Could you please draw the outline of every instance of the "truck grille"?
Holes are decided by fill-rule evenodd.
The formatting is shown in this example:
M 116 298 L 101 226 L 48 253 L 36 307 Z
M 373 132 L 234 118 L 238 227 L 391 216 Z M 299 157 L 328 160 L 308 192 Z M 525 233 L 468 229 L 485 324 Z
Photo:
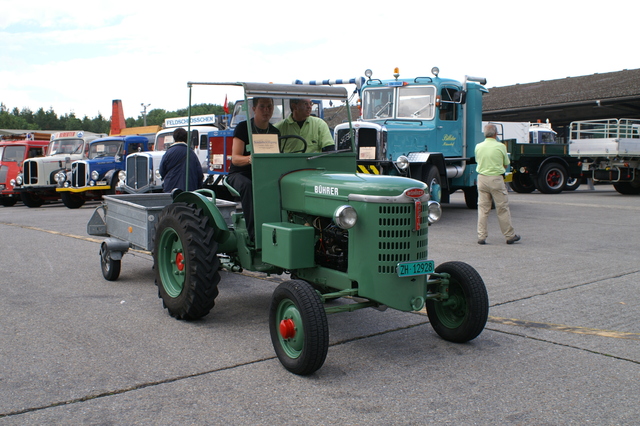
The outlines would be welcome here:
M 38 184 L 38 163 L 34 161 L 26 160 L 23 165 L 23 170 L 24 184 Z
M 127 157 L 126 162 L 126 186 L 136 189 L 140 189 L 149 185 L 150 174 L 149 172 L 150 168 L 149 163 L 153 159 L 147 156 L 135 155 L 135 154 Z
M 422 203 L 421 226 L 419 231 L 413 231 L 414 227 L 415 206 L 411 204 L 404 204 L 382 205 L 378 206 L 378 222 L 379 228 L 377 241 L 378 274 L 396 274 L 396 267 L 398 262 L 421 260 L 427 259 L 427 221 L 428 207 L 427 203 Z
M 85 162 L 77 161 L 72 164 L 71 169 L 71 187 L 86 187 L 89 180 L 88 172 L 89 168 Z

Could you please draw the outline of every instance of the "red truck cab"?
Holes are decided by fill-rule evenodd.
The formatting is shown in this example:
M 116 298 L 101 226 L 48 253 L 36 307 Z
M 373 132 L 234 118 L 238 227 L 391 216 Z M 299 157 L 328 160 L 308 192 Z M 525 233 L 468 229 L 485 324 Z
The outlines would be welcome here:
M 0 137 L 0 205 L 7 207 L 13 206 L 20 198 L 19 193 L 14 190 L 15 179 L 18 174 L 22 173 L 23 163 L 26 159 L 45 155 L 50 139 L 50 135 L 41 133 L 27 133 L 20 135 L 11 135 Z

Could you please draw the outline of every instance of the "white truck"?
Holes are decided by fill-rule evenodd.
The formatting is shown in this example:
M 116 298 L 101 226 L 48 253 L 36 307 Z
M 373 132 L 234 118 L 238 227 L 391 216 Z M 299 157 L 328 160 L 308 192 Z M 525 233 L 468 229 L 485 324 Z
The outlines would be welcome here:
M 640 195 L 640 120 L 636 119 L 617 118 L 594 120 L 578 121 L 570 123 L 570 134 L 569 155 L 576 158 L 581 162 L 583 176 L 590 178 L 595 182 L 611 183 L 619 193 L 627 195 Z
M 161 160 L 167 149 L 174 143 L 173 134 L 174 130 L 179 127 L 188 128 L 188 117 L 166 118 L 162 129 L 156 133 L 153 151 L 134 153 L 127 157 L 125 170 L 119 173 L 118 191 L 128 193 L 162 192 L 162 178 L 158 172 Z M 198 157 L 204 173 L 203 179 L 208 177 L 209 163 L 209 132 L 219 130 L 215 125 L 217 118 L 214 114 L 191 116 L 191 134 L 190 141 Z
M 557 143 L 557 134 L 552 128 L 550 122 L 511 122 L 493 121 L 489 122 L 483 121 L 483 129 L 486 124 L 496 124 L 498 131 L 498 136 L 500 140 L 516 139 L 517 143 L 524 144 L 524 143 L 543 144 L 553 144 Z

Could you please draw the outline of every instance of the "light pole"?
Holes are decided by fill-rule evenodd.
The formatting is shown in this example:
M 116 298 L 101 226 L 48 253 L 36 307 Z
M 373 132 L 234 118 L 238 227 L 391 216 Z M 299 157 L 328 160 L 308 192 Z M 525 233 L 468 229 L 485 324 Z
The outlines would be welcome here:
M 147 125 L 147 119 L 146 121 L 147 113 L 147 107 L 151 106 L 148 104 L 141 103 L 142 108 L 143 106 L 143 111 L 141 111 L 143 117 L 143 121 L 145 128 Z

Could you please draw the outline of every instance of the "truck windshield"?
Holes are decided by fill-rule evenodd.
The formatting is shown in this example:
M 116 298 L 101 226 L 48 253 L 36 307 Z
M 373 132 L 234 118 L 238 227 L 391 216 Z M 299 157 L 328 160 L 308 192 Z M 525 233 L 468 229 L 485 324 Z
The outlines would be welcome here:
M 97 142 L 90 145 L 89 155 L 89 159 L 91 159 L 108 156 L 113 157 L 117 154 L 121 152 L 124 141 L 105 141 L 103 142 Z
M 380 88 L 365 90 L 363 94 L 362 106 L 363 110 L 363 117 L 366 121 L 368 119 L 372 120 L 375 119 L 393 117 L 394 95 L 394 88 L 383 87 L 385 88 Z
M 48 155 L 58 155 L 71 154 L 77 152 L 79 148 L 83 145 L 83 139 L 62 139 L 54 140 L 50 143 L 48 152 L 51 153 Z
M 23 145 L 10 146 L 12 145 L 4 147 L 0 147 L 0 160 L 8 162 L 21 162 L 24 158 L 26 147 Z M 1 150 L 4 148 L 4 151 Z
M 405 86 L 399 88 L 398 99 L 398 109 L 397 118 L 430 120 L 434 118 L 435 104 L 435 87 L 431 86 Z

